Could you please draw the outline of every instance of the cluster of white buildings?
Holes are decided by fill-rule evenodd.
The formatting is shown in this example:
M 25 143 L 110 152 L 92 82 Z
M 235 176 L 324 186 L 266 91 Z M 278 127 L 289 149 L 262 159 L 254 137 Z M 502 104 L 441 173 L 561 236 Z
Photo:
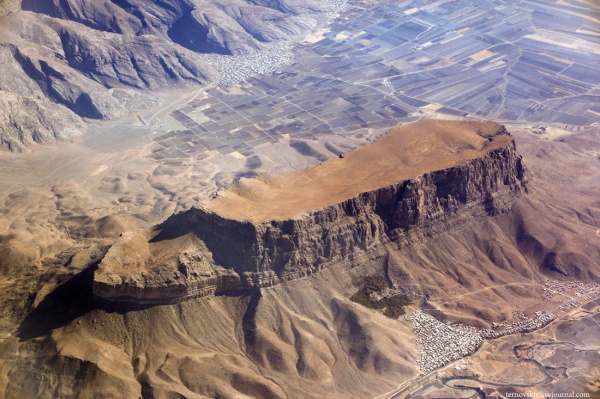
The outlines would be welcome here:
M 473 327 L 457 324 L 448 324 L 441 322 L 427 313 L 416 311 L 409 315 L 405 316 L 407 320 L 413 322 L 413 330 L 417 337 L 417 343 L 422 346 L 421 359 L 416 362 L 421 371 L 422 376 L 436 369 L 475 352 L 485 339 L 491 339 L 509 334 L 533 331 L 547 324 L 556 317 L 545 311 L 536 311 L 532 317 L 527 317 L 521 312 L 515 312 L 517 321 L 511 322 L 507 321 L 492 324 L 492 329 L 481 330 Z
M 218 69 L 221 73 L 218 84 L 227 86 L 237 84 L 242 82 L 253 76 L 260 75 L 270 75 L 285 65 L 290 64 L 294 57 L 292 50 L 293 45 L 289 42 L 280 42 L 272 44 L 269 48 L 249 55 L 227 56 L 215 54 L 205 54 L 204 59 Z M 328 18 L 334 17 L 348 6 L 347 0 L 327 0 L 321 2 L 320 7 L 322 12 L 326 13 Z
M 482 330 L 482 336 L 485 338 L 496 338 L 504 335 L 527 332 L 540 328 L 547 324 L 555 318 L 554 314 L 544 311 L 535 311 L 533 317 L 527 317 L 521 312 L 517 311 L 513 312 L 513 316 L 517 321 L 511 322 L 507 320 L 499 323 L 492 323 L 492 329 L 486 329 Z
M 510 334 L 528 332 L 541 328 L 556 318 L 553 314 L 545 311 L 535 311 L 532 317 L 528 317 L 520 311 L 514 311 L 511 319 L 498 323 L 492 323 L 492 328 L 482 330 L 472 327 L 456 324 L 447 324 L 439 321 L 429 314 L 418 311 L 406 316 L 407 321 L 413 321 L 413 330 L 417 337 L 417 342 L 422 346 L 421 359 L 415 363 L 420 368 L 422 376 L 451 362 L 473 353 L 482 343 L 484 339 L 491 339 Z M 543 297 L 546 302 L 550 302 L 555 296 L 560 295 L 555 300 L 559 305 L 556 310 L 566 310 L 580 307 L 583 303 L 600 298 L 600 284 L 596 283 L 586 284 L 581 282 L 567 281 L 548 281 L 544 284 Z
M 569 300 L 563 303 L 557 307 L 557 310 L 564 310 L 573 309 L 577 308 L 581 306 L 581 302 L 580 302 L 575 299 L 571 299 L 573 300 Z M 563 301 L 558 301 L 561 302 Z
M 335 16 L 338 12 L 340 12 L 346 8 L 347 8 L 348 4 L 348 0 L 330 0 L 326 2 L 325 7 L 326 5 L 329 9 L 329 10 L 327 14 L 330 18 L 331 17 Z
M 576 292 L 576 296 L 582 297 L 583 302 L 586 302 L 600 298 L 600 284 L 596 283 L 590 284 L 584 284 L 579 282 L 575 288 Z
M 270 75 L 282 66 L 290 63 L 293 58 L 292 47 L 291 43 L 283 42 L 272 46 L 266 50 L 258 51 L 252 54 L 248 55 L 228 56 L 212 54 L 207 54 L 203 58 L 219 70 L 221 74 L 218 83 L 222 85 L 232 85 L 240 83 L 253 76 L 260 75 Z
M 570 297 L 564 293 L 572 292 L 572 296 L 576 296 L 582 299 L 583 302 L 587 302 L 596 299 L 600 297 L 600 284 L 596 283 L 587 284 L 582 282 L 566 281 L 547 281 L 544 285 L 543 294 L 543 298 L 545 301 L 549 301 L 555 296 L 561 294 L 568 298 Z M 569 301 L 569 306 L 565 306 L 564 309 L 575 304 L 573 301 Z M 579 306 L 581 301 L 574 301 L 578 303 L 575 307 Z M 561 303 L 562 299 L 557 301 Z M 567 305 L 566 303 L 560 306 Z
M 411 314 L 406 316 L 406 319 L 413 322 L 413 329 L 417 337 L 417 342 L 422 346 L 421 359 L 415 363 L 420 368 L 422 376 L 453 361 L 461 358 L 474 352 L 481 344 L 483 340 L 481 330 L 473 327 L 456 324 L 449 325 L 441 322 L 430 315 L 419 311 L 416 311 Z

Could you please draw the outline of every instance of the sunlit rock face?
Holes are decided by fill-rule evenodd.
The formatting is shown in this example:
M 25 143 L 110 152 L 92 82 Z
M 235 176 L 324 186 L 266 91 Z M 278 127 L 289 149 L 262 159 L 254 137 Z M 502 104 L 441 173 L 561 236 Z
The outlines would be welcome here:
M 503 127 L 493 123 L 437 122 L 428 121 L 397 128 L 372 144 L 315 167 L 286 175 L 244 179 L 215 199 L 173 216 L 160 226 L 148 243 L 144 238 L 125 236 L 112 247 L 96 273 L 94 287 L 96 295 L 109 300 L 147 303 L 180 301 L 185 298 L 212 294 L 216 292 L 268 286 L 307 275 L 332 265 L 346 264 L 351 268 L 368 259 L 379 256 L 384 247 L 405 248 L 412 243 L 507 210 L 515 199 L 528 191 L 523 165 L 512 138 Z

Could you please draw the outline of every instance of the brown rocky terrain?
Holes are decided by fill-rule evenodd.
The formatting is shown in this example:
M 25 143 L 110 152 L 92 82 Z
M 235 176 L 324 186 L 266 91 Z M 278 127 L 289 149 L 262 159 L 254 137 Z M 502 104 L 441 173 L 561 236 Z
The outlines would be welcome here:
M 36 183 L 21 191 L 16 181 L 1 180 L 7 192 L 0 221 L 7 230 L 1 241 L 3 251 L 0 342 L 0 395 L 8 398 L 53 397 L 253 397 L 322 398 L 372 397 L 391 390 L 419 373 L 413 362 L 420 356 L 410 324 L 402 318 L 395 320 L 349 301 L 365 275 L 384 275 L 390 286 L 411 295 L 414 307 L 423 307 L 440 319 L 482 327 L 510 318 L 514 309 L 525 309 L 542 299 L 541 285 L 547 278 L 595 281 L 599 278 L 598 224 L 599 132 L 593 129 L 554 141 L 545 141 L 511 127 L 526 170 L 517 173 L 521 160 L 510 138 L 503 144 L 485 140 L 477 157 L 457 161 L 456 165 L 409 178 L 399 202 L 383 202 L 383 193 L 395 192 L 387 186 L 343 199 L 348 209 L 336 208 L 329 230 L 353 240 L 352 231 L 364 231 L 364 238 L 378 238 L 383 244 L 343 253 L 344 241 L 331 249 L 341 260 L 309 275 L 264 288 L 237 292 L 229 290 L 173 304 L 147 305 L 93 300 L 94 273 L 104 267 L 140 267 L 132 287 L 148 276 L 149 285 L 180 287 L 176 295 L 186 294 L 187 286 L 175 280 L 206 281 L 266 266 L 260 261 L 238 267 L 214 257 L 214 243 L 204 242 L 197 222 L 200 216 L 218 218 L 204 206 L 177 214 L 148 234 L 147 227 L 191 199 L 191 192 L 215 192 L 216 185 L 200 185 L 198 176 L 211 175 L 211 181 L 228 181 L 212 171 L 210 162 L 202 170 L 174 165 L 153 169 L 132 155 L 138 150 L 79 152 L 77 144 L 60 149 L 72 158 L 84 153 L 89 162 L 83 168 L 62 164 L 60 179 L 69 176 L 79 184 L 28 171 Z M 284 238 L 285 228 L 306 228 L 321 209 L 331 209 L 331 203 L 319 209 L 304 209 L 285 224 L 285 217 L 271 222 L 228 219 L 232 225 L 272 227 L 273 238 Z M 412 190 L 418 209 L 437 210 L 406 219 L 371 211 L 376 205 L 407 204 Z M 265 173 L 284 149 L 287 143 L 260 155 Z M 280 270 L 272 269 L 274 280 L 281 271 L 304 268 L 292 258 L 279 257 Z M 303 243 L 324 241 L 321 233 L 303 237 Z M 264 259 L 278 259 L 268 249 L 282 246 L 266 243 Z M 114 262 L 119 250 L 129 258 L 123 264 Z M 228 170 L 232 176 L 245 168 L 242 162 Z M 411 220 L 412 225 L 393 225 L 393 221 Z M 136 275 L 128 268 L 115 275 Z M 155 296 L 162 300 L 167 296 L 158 288 Z
M 42 1 L 21 0 L 1 2 L 0 7 L 0 58 L 4 72 L 0 78 L 0 109 L 6 117 L 0 121 L 0 145 L 14 151 L 27 151 L 32 142 L 50 142 L 82 133 L 86 129 L 82 119 L 113 119 L 153 106 L 161 101 L 161 89 L 206 83 L 219 80 L 219 69 L 203 56 L 208 54 L 245 55 L 300 39 L 337 8 L 337 2 L 282 0 L 264 2 L 228 1 L 223 2 L 177 1 L 84 1 L 80 0 Z
M 306 213 L 340 203 L 351 198 L 431 172 L 452 168 L 484 156 L 492 151 L 508 146 L 511 139 L 505 130 L 493 123 L 445 122 L 431 120 L 407 125 L 394 129 L 371 145 L 346 154 L 341 158 L 290 175 L 264 176 L 254 179 L 244 179 L 206 206 L 208 210 L 227 218 L 243 221 L 262 222 L 273 220 L 295 219 Z M 506 168 L 522 168 L 509 160 Z M 470 187 L 465 190 L 475 189 Z
M 510 136 L 503 127 L 493 123 L 423 121 L 395 129 L 370 145 L 311 168 L 285 175 L 243 179 L 216 199 L 174 216 L 161 225 L 148 243 L 144 236 L 126 234 L 110 249 L 95 275 L 94 292 L 105 299 L 149 303 L 174 302 L 187 297 L 208 295 L 214 291 L 241 290 L 274 284 L 306 275 L 333 264 L 352 266 L 381 256 L 382 249 L 407 247 L 418 237 L 431 236 L 483 215 L 492 215 L 506 211 L 513 201 L 527 190 L 523 165 Z

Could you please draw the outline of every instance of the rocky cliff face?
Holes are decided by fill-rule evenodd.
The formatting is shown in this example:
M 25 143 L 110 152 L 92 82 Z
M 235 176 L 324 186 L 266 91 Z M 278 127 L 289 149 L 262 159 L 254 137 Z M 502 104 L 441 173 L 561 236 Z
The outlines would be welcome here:
M 512 145 L 491 152 L 486 156 L 453 168 L 429 173 L 376 190 L 364 193 L 336 205 L 312 212 L 300 219 L 256 223 L 227 220 L 212 212 L 199 208 L 190 209 L 192 223 L 197 226 L 195 232 L 206 244 L 219 264 L 237 271 L 259 273 L 273 270 L 280 276 L 312 268 L 318 268 L 331 262 L 344 262 L 358 253 L 366 253 L 371 249 L 387 242 L 396 242 L 400 247 L 408 243 L 414 236 L 433 234 L 437 231 L 448 229 L 470 219 L 502 212 L 514 198 L 525 190 L 523 167 L 520 158 Z
M 298 218 L 257 222 L 228 219 L 201 206 L 173 216 L 160 227 L 161 232 L 152 239 L 150 245 L 168 242 L 172 246 L 184 237 L 193 237 L 203 243 L 201 247 L 189 245 L 169 262 L 154 264 L 143 273 L 134 277 L 126 272 L 127 266 L 119 265 L 120 243 L 113 248 L 115 259 L 105 259 L 96 273 L 94 291 L 97 296 L 112 300 L 152 303 L 167 302 L 223 290 L 241 290 L 270 285 L 307 275 L 333 264 L 357 265 L 379 255 L 385 245 L 400 249 L 422 238 L 464 226 L 470 222 L 506 211 L 514 200 L 528 190 L 521 158 L 512 139 L 507 145 L 448 169 L 434 171 L 384 187 L 357 195 L 340 203 L 309 212 Z

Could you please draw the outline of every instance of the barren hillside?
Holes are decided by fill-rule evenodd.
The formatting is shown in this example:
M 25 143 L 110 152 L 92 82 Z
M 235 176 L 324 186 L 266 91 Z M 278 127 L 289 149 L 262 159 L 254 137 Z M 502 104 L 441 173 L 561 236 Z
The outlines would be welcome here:
M 285 43 L 297 41 L 329 16 L 339 4 L 334 2 L 284 0 L 271 2 L 247 1 L 204 2 L 179 0 L 174 2 L 152 1 L 71 1 L 23 1 L 3 2 L 0 8 L 0 58 L 4 72 L 0 78 L 0 108 L 4 108 L 0 122 L 0 145 L 14 151 L 25 151 L 35 142 L 40 143 L 63 139 L 82 133 L 86 127 L 81 118 L 96 119 L 110 119 L 120 117 L 157 104 L 160 100 L 160 90 L 192 84 L 205 84 L 219 79 L 219 68 L 206 55 L 215 54 L 229 56 L 250 55 L 258 51 L 276 49 Z
M 418 347 L 409 322 L 400 317 L 397 321 L 349 300 L 361 286 L 362 277 L 375 274 L 385 276 L 391 286 L 413 297 L 411 308 L 421 307 L 441 319 L 483 328 L 510 318 L 514 309 L 525 310 L 542 300 L 542 287 L 545 280 L 599 281 L 597 234 L 599 210 L 597 180 L 600 176 L 598 160 L 598 131 L 589 131 L 555 142 L 541 141 L 529 134 L 516 132 L 517 144 L 527 169 L 530 191 L 501 212 L 480 215 L 450 229 L 410 236 L 410 246 L 385 245 L 375 252 L 377 257 L 354 258 L 354 268 L 343 262 L 273 287 L 192 299 L 177 304 L 148 306 L 94 301 L 92 291 L 93 272 L 121 231 L 144 232 L 123 219 L 101 220 L 89 211 L 99 212 L 100 197 L 83 199 L 80 193 L 74 208 L 75 186 L 57 186 L 55 190 L 63 198 L 58 209 L 26 208 L 35 193 L 10 198 L 5 205 L 13 208 L 12 232 L 27 224 L 16 210 L 30 217 L 58 211 L 60 224 L 47 232 L 49 241 L 66 232 L 77 221 L 65 217 L 68 212 L 90 215 L 79 237 L 65 235 L 64 252 L 47 258 L 34 268 L 25 259 L 12 265 L 9 274 L 2 278 L 4 319 L 1 332 L 0 393 L 8 398 L 35 397 L 170 397 L 179 395 L 190 398 L 247 396 L 252 397 L 322 398 L 372 397 L 395 388 L 399 383 L 417 375 Z M 148 238 L 134 240 L 128 256 L 140 256 Z M 162 250 L 183 244 L 198 245 L 197 239 L 163 241 Z M 7 254 L 27 253 L 23 249 L 3 246 Z M 175 276 L 166 276 L 177 286 Z M 8 236 L 2 242 L 13 243 Z

